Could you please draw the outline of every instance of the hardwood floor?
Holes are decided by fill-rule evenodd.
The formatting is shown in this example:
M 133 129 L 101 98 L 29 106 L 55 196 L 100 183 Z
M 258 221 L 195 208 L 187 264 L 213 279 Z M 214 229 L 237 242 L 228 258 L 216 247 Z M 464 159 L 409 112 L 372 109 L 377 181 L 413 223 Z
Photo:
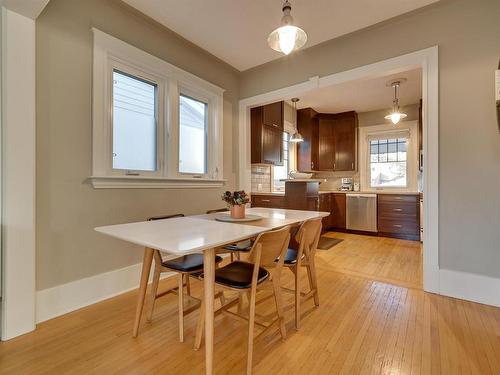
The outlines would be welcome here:
M 330 270 L 390 283 L 411 288 L 422 289 L 422 246 L 420 242 L 395 239 L 391 238 L 360 235 L 336 232 L 327 232 L 324 236 L 344 239 L 339 244 L 327 251 L 318 251 L 318 267 L 324 267 Z
M 500 374 L 500 309 L 492 307 L 425 293 L 418 288 L 410 288 L 370 279 L 369 275 L 390 279 L 395 282 L 418 284 L 407 272 L 419 275 L 418 270 L 410 271 L 411 264 L 416 264 L 418 250 L 405 241 L 346 235 L 335 233 L 335 237 L 345 238 L 344 242 L 327 251 L 318 251 L 319 308 L 314 308 L 311 300 L 304 303 L 301 331 L 294 331 L 293 294 L 285 294 L 288 339 L 282 342 L 277 327 L 256 339 L 254 346 L 254 374 Z M 152 323 L 143 323 L 137 340 L 131 337 L 137 290 L 40 324 L 35 332 L 0 344 L 0 374 L 203 374 L 204 351 L 192 351 L 197 312 L 187 316 L 185 323 L 185 343 L 179 343 L 177 332 L 177 298 L 171 295 L 158 300 Z M 221 315 L 215 319 L 215 370 L 217 374 L 238 374 L 245 372 L 246 340 L 246 323 Z M 257 305 L 259 320 L 274 317 L 275 312 L 272 298 Z M 194 294 L 201 295 L 201 282 L 192 282 Z M 164 280 L 160 287 L 165 288 L 176 280 Z M 377 262 L 375 254 L 385 255 L 386 261 Z M 287 286 L 291 287 L 293 278 L 285 273 Z M 404 257 L 396 252 L 409 251 Z M 257 298 L 268 296 L 260 293 Z

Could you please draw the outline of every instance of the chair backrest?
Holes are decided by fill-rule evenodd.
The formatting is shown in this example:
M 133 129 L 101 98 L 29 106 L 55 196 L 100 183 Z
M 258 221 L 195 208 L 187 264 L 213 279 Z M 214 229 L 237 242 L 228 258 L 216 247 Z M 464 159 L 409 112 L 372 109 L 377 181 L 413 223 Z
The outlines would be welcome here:
M 148 218 L 147 221 L 151 221 L 167 219 L 179 217 L 184 217 L 185 215 L 181 213 L 177 213 L 179 214 L 174 214 L 162 216 L 157 216 Z
M 317 218 L 313 219 L 310 219 L 302 223 L 299 229 L 295 238 L 299 245 L 299 251 L 298 256 L 302 256 L 303 252 L 307 256 L 314 257 L 317 248 L 321 233 L 322 227 L 322 218 Z
M 280 229 L 262 233 L 256 238 L 249 255 L 249 260 L 254 262 L 258 259 L 258 265 L 266 267 L 273 267 L 276 265 L 275 261 L 278 257 L 283 264 L 284 257 L 288 248 L 290 237 L 290 227 L 287 226 Z
M 206 213 L 207 214 L 217 213 L 222 212 L 226 212 L 230 210 L 227 208 L 221 208 L 219 209 L 207 210 Z

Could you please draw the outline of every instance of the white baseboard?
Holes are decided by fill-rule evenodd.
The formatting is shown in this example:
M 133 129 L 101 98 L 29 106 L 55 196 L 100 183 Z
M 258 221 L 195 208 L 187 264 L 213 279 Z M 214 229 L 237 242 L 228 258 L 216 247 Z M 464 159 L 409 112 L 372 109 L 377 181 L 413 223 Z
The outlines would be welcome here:
M 42 322 L 84 307 L 132 290 L 139 286 L 140 275 L 142 267 L 142 263 L 138 263 L 124 268 L 104 273 L 39 291 L 36 294 L 36 323 Z M 172 276 L 175 273 L 163 273 L 161 279 Z M 149 281 L 151 282 L 152 276 L 151 272 Z
M 440 269 L 439 275 L 440 277 L 440 294 L 466 300 L 494 306 L 500 307 L 500 279 L 486 276 L 463 272 L 443 269 Z

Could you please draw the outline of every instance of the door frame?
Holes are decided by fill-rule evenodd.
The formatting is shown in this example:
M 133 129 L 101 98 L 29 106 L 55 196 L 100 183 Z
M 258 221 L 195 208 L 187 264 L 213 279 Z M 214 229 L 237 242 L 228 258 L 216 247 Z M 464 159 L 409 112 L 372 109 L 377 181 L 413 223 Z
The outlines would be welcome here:
M 309 91 L 354 80 L 372 77 L 389 72 L 396 72 L 420 67 L 422 71 L 422 110 L 423 132 L 423 157 L 424 167 L 423 176 L 425 197 L 424 202 L 424 218 L 425 228 L 423 238 L 423 289 L 428 292 L 440 293 L 439 278 L 439 163 L 439 80 L 438 45 L 428 48 L 345 71 L 321 77 L 315 76 L 304 82 L 243 99 L 239 101 L 238 145 L 240 149 L 238 167 L 238 188 L 247 191 L 251 191 L 250 138 L 250 109 L 253 107 L 300 96 Z

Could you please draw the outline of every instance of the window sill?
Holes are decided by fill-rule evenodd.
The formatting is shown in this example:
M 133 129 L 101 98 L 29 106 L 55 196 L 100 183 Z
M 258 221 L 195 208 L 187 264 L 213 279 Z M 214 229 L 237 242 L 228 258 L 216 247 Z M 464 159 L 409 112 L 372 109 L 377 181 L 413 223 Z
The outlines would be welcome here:
M 150 177 L 142 176 L 92 176 L 88 178 L 88 182 L 96 189 L 164 189 L 197 188 L 218 188 L 224 186 L 227 180 L 223 179 L 180 178 Z

